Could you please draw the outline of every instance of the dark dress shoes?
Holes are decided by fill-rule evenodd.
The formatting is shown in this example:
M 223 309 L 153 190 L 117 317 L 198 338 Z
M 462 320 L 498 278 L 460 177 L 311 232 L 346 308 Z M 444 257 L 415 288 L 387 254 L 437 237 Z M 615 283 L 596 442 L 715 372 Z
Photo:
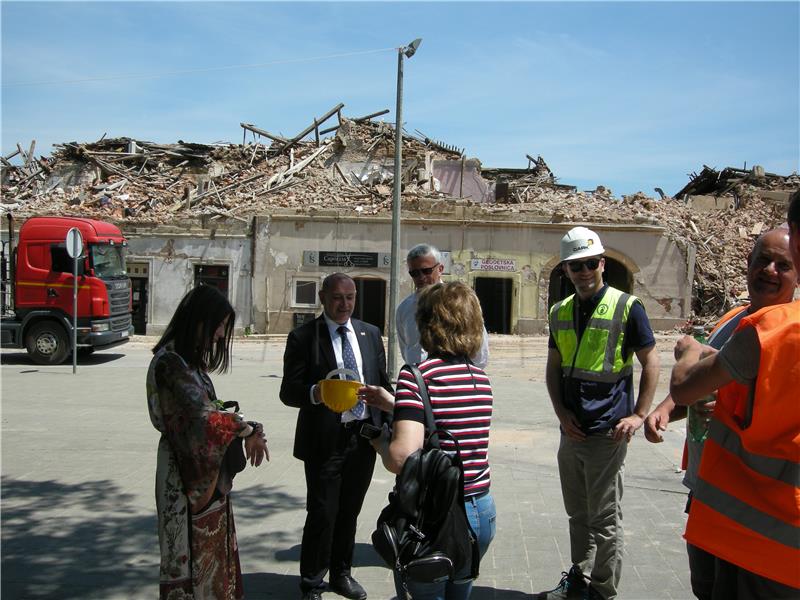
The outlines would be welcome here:
M 331 579 L 329 583 L 329 589 L 334 592 L 342 596 L 351 600 L 367 600 L 367 594 L 364 588 L 351 576 L 347 574 Z
M 322 600 L 322 595 L 320 591 L 316 590 L 311 590 L 304 593 L 301 600 Z

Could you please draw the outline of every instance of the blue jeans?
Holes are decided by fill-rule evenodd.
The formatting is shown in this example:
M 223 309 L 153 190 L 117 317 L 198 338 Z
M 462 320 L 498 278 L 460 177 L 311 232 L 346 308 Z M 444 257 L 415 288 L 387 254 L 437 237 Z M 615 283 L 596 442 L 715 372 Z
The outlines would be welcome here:
M 483 557 L 495 535 L 496 529 L 496 508 L 491 492 L 477 499 L 465 498 L 465 508 L 469 523 L 477 538 L 481 558 Z M 434 583 L 423 583 L 408 581 L 407 586 L 413 600 L 467 600 L 470 595 L 473 582 L 469 581 L 461 583 L 448 582 Z M 402 583 L 395 571 L 394 579 L 397 597 L 402 600 L 406 598 Z M 456 579 L 463 579 L 469 576 L 471 566 L 467 566 L 464 570 L 456 575 Z

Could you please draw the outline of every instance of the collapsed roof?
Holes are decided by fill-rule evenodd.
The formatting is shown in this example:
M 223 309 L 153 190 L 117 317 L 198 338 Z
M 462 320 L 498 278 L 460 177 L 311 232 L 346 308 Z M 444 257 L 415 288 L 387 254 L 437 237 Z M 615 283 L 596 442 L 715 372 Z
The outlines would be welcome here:
M 72 214 L 122 222 L 167 223 L 181 217 L 227 218 L 245 221 L 255 215 L 287 210 L 305 214 L 333 210 L 340 214 L 387 215 L 391 212 L 394 171 L 395 130 L 392 124 L 372 120 L 388 110 L 351 120 L 341 116 L 341 103 L 291 139 L 243 122 L 243 144 L 155 143 L 127 138 L 57 144 L 52 157 L 33 157 L 33 147 L 2 158 L 2 210 L 21 218 L 38 214 Z M 639 192 L 619 199 L 602 186 L 588 193 L 560 183 L 542 158 L 529 156 L 527 169 L 484 169 L 479 160 L 466 158 L 461 150 L 418 133 L 403 138 L 402 193 L 404 211 L 425 215 L 433 208 L 461 206 L 464 217 L 478 220 L 507 218 L 537 222 L 628 223 L 661 226 L 683 249 L 693 245 L 696 249 L 693 313 L 710 320 L 746 295 L 745 262 L 755 236 L 784 222 L 787 196 L 800 187 L 800 177 L 766 173 L 758 166 L 750 170 L 729 168 L 719 172 L 706 166 L 672 199 L 657 188 L 659 200 Z M 320 125 L 335 115 L 339 121 L 325 130 Z M 23 165 L 11 165 L 10 158 L 19 156 Z

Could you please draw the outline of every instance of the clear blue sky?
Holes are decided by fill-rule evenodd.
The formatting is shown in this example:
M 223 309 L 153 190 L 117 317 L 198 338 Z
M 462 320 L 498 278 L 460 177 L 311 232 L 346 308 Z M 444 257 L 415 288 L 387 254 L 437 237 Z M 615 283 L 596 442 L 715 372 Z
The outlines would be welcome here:
M 417 54 L 405 63 L 404 123 L 406 127 L 461 148 L 487 166 L 525 167 L 525 154 L 542 155 L 562 182 L 588 189 L 603 184 L 619 195 L 661 187 L 671 195 L 688 182 L 687 174 L 702 168 L 762 164 L 768 171 L 787 174 L 800 168 L 800 2 L 513 2 L 279 3 L 261 2 L 2 2 L 2 152 L 37 139 L 37 154 L 49 154 L 53 143 L 97 140 L 103 133 L 161 142 L 242 142 L 241 121 L 291 137 L 340 101 L 346 115 L 357 116 L 390 107 L 386 120 L 394 121 L 397 48 L 419 36 L 424 40 Z M 238 65 L 264 65 L 257 67 L 208 70 Z M 151 77 L 190 69 L 201 72 Z

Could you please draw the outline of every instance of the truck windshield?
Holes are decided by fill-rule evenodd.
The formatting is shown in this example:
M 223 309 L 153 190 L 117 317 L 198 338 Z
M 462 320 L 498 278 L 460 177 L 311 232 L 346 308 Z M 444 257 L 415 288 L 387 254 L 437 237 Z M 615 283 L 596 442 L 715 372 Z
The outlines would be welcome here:
M 94 270 L 97 277 L 104 279 L 108 279 L 126 276 L 126 271 L 124 255 L 124 250 L 122 245 L 99 244 L 90 244 L 91 266 Z

